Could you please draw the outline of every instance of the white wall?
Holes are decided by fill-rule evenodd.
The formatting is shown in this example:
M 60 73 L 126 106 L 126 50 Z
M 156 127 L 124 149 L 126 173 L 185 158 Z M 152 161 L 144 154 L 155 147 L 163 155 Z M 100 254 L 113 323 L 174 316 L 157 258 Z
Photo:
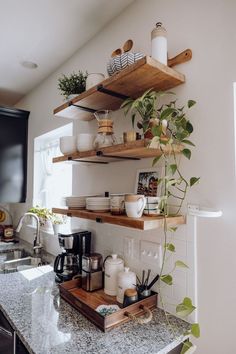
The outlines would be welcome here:
M 235 60 L 235 2 L 231 0 L 201 0 L 197 1 L 181 0 L 139 0 L 132 5 L 78 52 L 62 67 L 28 95 L 18 106 L 30 110 L 28 200 L 30 205 L 32 197 L 33 138 L 66 123 L 67 120 L 53 118 L 52 111 L 61 101 L 56 88 L 58 75 L 79 69 L 95 72 L 105 72 L 106 61 L 112 51 L 130 37 L 135 41 L 135 49 L 150 53 L 150 33 L 155 23 L 161 19 L 168 31 L 169 56 L 172 56 L 189 47 L 193 50 L 193 60 L 177 68 L 186 75 L 186 83 L 175 90 L 181 101 L 191 98 L 198 102 L 197 106 L 192 110 L 191 115 L 195 127 L 194 140 L 196 144 L 191 162 L 183 161 L 183 167 L 187 176 L 201 176 L 201 184 L 193 190 L 189 196 L 189 201 L 208 206 L 222 209 L 224 214 L 220 219 L 203 219 L 198 221 L 198 268 L 199 320 L 202 332 L 201 337 L 198 341 L 198 354 L 231 354 L 234 350 L 234 342 L 236 303 L 236 283 L 234 273 L 236 266 L 235 255 L 234 204 L 236 192 L 235 188 L 233 118 L 233 83 L 236 79 Z M 74 191 L 109 191 L 132 190 L 137 168 L 150 166 L 150 161 L 146 160 L 139 163 L 119 163 L 104 167 L 91 167 L 89 176 L 86 166 L 79 172 L 75 170 Z M 119 244 L 119 235 L 124 229 L 92 224 L 90 226 L 96 228 L 96 247 L 104 252 L 104 243 L 109 241 L 107 248 Z M 75 130 L 84 131 L 95 129 L 95 122 L 78 124 Z M 125 130 L 125 121 L 118 112 L 115 125 L 118 132 Z M 154 233 L 146 237 L 154 238 Z

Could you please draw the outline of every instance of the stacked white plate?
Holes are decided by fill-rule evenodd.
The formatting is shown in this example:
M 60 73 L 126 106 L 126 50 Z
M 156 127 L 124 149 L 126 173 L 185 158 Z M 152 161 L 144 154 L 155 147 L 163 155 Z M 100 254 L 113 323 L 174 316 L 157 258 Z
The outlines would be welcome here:
M 86 209 L 90 211 L 99 212 L 106 212 L 110 210 L 110 198 L 106 197 L 89 197 L 91 198 L 86 198 Z

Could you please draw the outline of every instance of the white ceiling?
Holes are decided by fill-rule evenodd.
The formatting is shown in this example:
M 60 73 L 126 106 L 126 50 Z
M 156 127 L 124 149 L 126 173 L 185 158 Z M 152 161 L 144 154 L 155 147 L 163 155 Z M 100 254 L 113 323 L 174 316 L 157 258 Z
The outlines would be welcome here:
M 109 22 L 127 7 L 133 0 L 18 0 L 0 0 L 0 104 L 9 105 L 13 105 L 28 92 L 37 85 L 65 61 Z M 21 66 L 21 61 L 31 61 L 38 64 L 37 70 L 30 70 Z

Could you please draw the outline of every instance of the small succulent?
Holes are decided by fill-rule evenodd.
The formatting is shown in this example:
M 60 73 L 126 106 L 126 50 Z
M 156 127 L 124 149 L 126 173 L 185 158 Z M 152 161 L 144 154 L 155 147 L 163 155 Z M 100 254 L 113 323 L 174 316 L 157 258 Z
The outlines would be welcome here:
M 86 80 L 88 75 L 87 70 L 84 74 L 82 71 L 77 72 L 79 73 L 74 73 L 74 72 L 68 76 L 67 76 L 63 74 L 58 80 L 58 88 L 61 92 L 62 95 L 67 99 L 72 94 L 79 94 L 85 91 L 86 87 Z

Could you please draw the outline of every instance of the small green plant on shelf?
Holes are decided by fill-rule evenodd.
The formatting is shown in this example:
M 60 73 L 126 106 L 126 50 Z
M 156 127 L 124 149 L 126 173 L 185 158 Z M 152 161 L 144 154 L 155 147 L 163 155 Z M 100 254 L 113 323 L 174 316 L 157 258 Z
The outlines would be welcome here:
M 137 126 L 139 129 L 143 129 L 143 133 L 147 135 L 148 131 L 149 131 L 151 126 L 155 121 L 157 117 L 157 112 L 156 108 L 157 102 L 157 97 L 163 93 L 157 92 L 152 89 L 146 91 L 142 96 L 136 99 L 129 98 L 122 103 L 121 108 L 124 108 L 124 114 L 127 115 L 130 111 L 131 115 L 132 125 L 133 127 L 138 114 L 139 120 L 138 118 Z
M 193 126 L 187 116 L 189 109 L 197 103 L 192 100 L 188 101 L 186 106 L 178 106 L 176 98 L 165 104 L 160 105 L 160 98 L 167 95 L 175 96 L 173 93 L 156 92 L 152 88 L 144 93 L 141 97 L 135 100 L 131 99 L 127 99 L 122 105 L 125 110 L 125 115 L 130 111 L 133 126 L 138 112 L 142 120 L 138 120 L 137 127 L 143 129 L 144 133 L 149 133 L 150 143 L 149 147 L 161 149 L 162 154 L 154 158 L 152 165 L 160 164 L 164 165 L 164 177 L 159 180 L 159 182 L 163 191 L 160 208 L 164 217 L 164 249 L 163 260 L 160 275 L 160 281 L 170 287 L 173 283 L 173 273 L 176 268 L 188 268 L 187 264 L 180 260 L 176 260 L 173 270 L 165 274 L 165 268 L 168 252 L 175 253 L 175 247 L 174 242 L 168 242 L 168 233 L 174 233 L 178 229 L 175 227 L 169 227 L 167 223 L 167 217 L 171 215 L 178 215 L 186 198 L 188 189 L 198 183 L 200 178 L 194 176 L 189 179 L 185 178 L 180 167 L 180 160 L 176 154 L 175 150 L 176 144 L 181 147 L 181 155 L 190 160 L 191 156 L 191 152 L 190 148 L 195 146 L 189 138 L 193 131 Z M 185 297 L 181 303 L 176 306 L 176 314 L 184 318 L 191 314 L 195 309 L 190 298 Z M 192 335 L 198 338 L 200 335 L 200 330 L 198 322 L 191 325 L 187 334 Z M 170 315 L 166 312 L 163 298 L 160 291 L 160 297 L 163 308 L 165 312 L 167 322 L 175 336 L 175 330 L 168 319 Z M 183 346 L 181 354 L 187 353 L 193 345 L 190 341 L 186 341 Z
M 58 89 L 61 91 L 61 95 L 65 97 L 65 99 L 68 99 L 70 95 L 77 94 L 79 94 L 85 91 L 86 87 L 86 80 L 88 75 L 87 70 L 84 74 L 82 71 L 77 72 L 79 73 L 74 73 L 74 72 L 68 76 L 67 76 L 63 74 L 58 80 Z

